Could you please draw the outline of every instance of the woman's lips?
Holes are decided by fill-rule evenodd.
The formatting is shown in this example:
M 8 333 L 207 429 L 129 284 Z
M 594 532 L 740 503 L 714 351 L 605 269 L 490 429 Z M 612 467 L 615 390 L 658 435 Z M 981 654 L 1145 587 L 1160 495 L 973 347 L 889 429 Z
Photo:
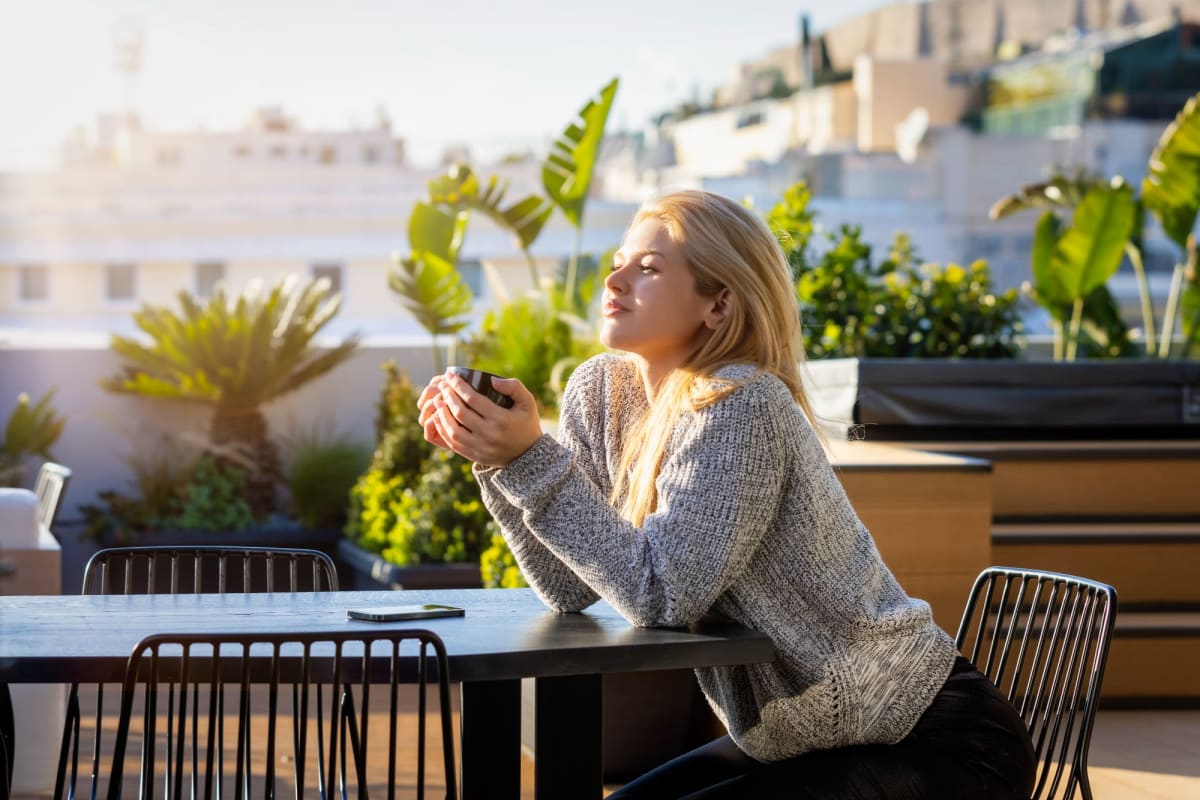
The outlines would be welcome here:
M 603 315 L 607 317 L 611 316 L 615 316 L 619 314 L 628 312 L 628 309 L 616 301 L 610 300 L 604 304 L 603 311 Z

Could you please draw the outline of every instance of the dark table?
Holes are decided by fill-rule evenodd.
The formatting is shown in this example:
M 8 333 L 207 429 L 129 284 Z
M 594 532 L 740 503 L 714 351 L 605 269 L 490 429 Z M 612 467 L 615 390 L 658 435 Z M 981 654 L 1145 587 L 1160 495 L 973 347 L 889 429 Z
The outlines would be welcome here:
M 601 799 L 601 680 L 604 673 L 765 662 L 773 658 L 774 648 L 766 636 L 726 622 L 705 622 L 688 629 L 633 628 L 603 601 L 578 615 L 549 612 L 530 590 L 434 590 L 367 592 L 108 596 L 0 596 L 0 683 L 120 682 L 131 650 L 143 637 L 155 633 L 184 633 L 341 630 L 348 626 L 423 627 L 440 634 L 448 650 L 451 680 L 461 682 L 462 788 L 464 800 L 519 798 L 521 678 L 536 678 L 536 797 L 593 800 Z M 346 608 L 414 602 L 455 605 L 467 609 L 464 617 L 385 623 L 348 621 Z

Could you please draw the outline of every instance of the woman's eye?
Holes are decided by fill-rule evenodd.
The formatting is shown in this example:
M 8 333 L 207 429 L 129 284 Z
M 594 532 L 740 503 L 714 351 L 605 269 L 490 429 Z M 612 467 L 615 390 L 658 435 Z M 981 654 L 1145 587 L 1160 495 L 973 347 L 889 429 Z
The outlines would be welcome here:
M 657 271 L 652 265 L 648 264 L 644 264 L 640 266 L 640 268 L 643 274 L 647 274 L 652 273 Z

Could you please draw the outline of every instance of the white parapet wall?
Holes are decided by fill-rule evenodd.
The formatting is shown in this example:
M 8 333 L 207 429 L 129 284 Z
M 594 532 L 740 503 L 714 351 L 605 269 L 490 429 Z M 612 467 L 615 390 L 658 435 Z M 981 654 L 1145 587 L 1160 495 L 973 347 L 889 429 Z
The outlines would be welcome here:
M 103 340 L 88 342 L 75 341 L 57 345 L 46 342 L 0 345 L 0 420 L 6 419 L 22 391 L 35 401 L 50 389 L 55 390 L 53 406 L 66 421 L 64 432 L 51 451 L 56 461 L 69 467 L 74 473 L 59 516 L 60 522 L 78 520 L 80 504 L 96 503 L 99 490 L 134 491 L 132 463 L 154 453 L 154 448 L 164 447 L 164 437 L 175 438 L 189 434 L 205 435 L 209 425 L 209 411 L 201 406 L 109 392 L 100 387 L 100 380 L 119 373 L 120 361 Z M 273 439 L 278 441 L 304 433 L 334 433 L 373 445 L 375 408 L 383 378 L 382 364 L 393 359 L 419 385 L 427 381 L 435 371 L 431 340 L 413 337 L 404 339 L 367 339 L 352 359 L 294 393 L 264 408 Z M 28 474 L 24 484 L 31 485 L 34 475 Z

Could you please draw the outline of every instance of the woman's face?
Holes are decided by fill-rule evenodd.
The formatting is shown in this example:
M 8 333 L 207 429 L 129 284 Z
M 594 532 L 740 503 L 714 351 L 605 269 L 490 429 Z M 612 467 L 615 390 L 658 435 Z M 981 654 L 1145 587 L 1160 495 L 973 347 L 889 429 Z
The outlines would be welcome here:
M 603 320 L 600 337 L 605 346 L 640 355 L 655 371 L 671 369 L 679 365 L 697 348 L 724 316 L 724 303 L 717 297 L 704 297 L 697 290 L 695 280 L 685 262 L 680 246 L 673 241 L 665 225 L 656 219 L 647 219 L 630 228 L 620 249 L 615 254 L 611 272 L 606 279 L 602 310 Z

